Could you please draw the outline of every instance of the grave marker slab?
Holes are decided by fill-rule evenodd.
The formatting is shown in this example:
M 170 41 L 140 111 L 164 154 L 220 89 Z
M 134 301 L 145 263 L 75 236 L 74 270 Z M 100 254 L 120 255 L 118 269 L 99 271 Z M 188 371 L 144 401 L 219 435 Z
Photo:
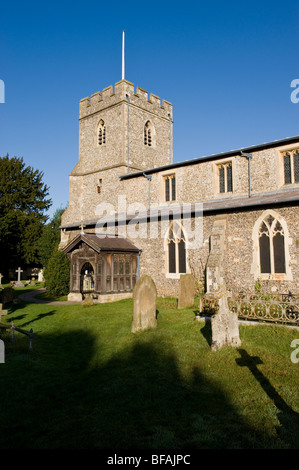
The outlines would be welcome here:
M 151 277 L 147 275 L 143 275 L 136 283 L 133 291 L 134 307 L 132 329 L 132 333 L 143 331 L 150 328 L 154 328 L 157 326 L 156 313 L 156 306 L 157 292 L 155 284 Z
M 179 296 L 178 299 L 178 309 L 181 309 L 191 307 L 194 305 L 194 301 L 195 293 L 196 286 L 194 277 L 190 274 L 185 274 L 180 276 Z

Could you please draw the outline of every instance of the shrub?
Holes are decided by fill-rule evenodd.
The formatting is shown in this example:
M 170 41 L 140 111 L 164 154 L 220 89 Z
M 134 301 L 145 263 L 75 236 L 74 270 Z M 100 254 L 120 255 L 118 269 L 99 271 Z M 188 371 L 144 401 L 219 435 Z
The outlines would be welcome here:
M 68 257 L 62 252 L 58 250 L 58 245 L 56 245 L 44 271 L 45 285 L 47 289 L 48 294 L 55 296 L 61 296 L 69 294 L 70 282 L 70 263 Z

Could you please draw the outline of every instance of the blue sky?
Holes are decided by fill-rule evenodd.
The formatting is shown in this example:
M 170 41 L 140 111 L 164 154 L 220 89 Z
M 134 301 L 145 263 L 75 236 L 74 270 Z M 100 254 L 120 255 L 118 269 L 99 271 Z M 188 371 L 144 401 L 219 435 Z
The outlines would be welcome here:
M 297 45 L 299 10 L 299 1 L 278 2 L 253 0 L 247 3 L 238 1 L 213 2 L 193 1 L 178 2 L 172 1 L 131 2 L 65 1 L 47 3 L 28 1 L 2 2 L 0 9 L 0 78 L 5 84 L 5 103 L 0 103 L 0 155 L 22 156 L 27 164 L 44 172 L 44 181 L 49 187 L 53 205 L 49 213 L 50 217 L 56 209 L 68 205 L 68 176 L 78 160 L 78 122 L 79 100 L 121 80 L 121 51 L 122 29 L 126 30 L 126 79 L 172 103 L 174 108 L 174 162 L 185 160 L 293 136 L 299 134 L 299 105 L 291 102 L 291 81 L 299 78 L 299 69 Z

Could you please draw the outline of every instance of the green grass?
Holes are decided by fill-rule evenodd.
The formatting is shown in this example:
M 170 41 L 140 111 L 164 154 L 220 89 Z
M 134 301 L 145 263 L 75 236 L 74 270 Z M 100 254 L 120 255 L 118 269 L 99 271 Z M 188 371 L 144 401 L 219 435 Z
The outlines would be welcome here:
M 293 364 L 290 359 L 292 339 L 299 338 L 299 331 L 274 325 L 240 326 L 241 347 L 210 351 L 211 329 L 209 323 L 194 321 L 193 309 L 177 311 L 175 299 L 158 299 L 158 327 L 138 334 L 131 334 L 133 301 L 128 299 L 116 303 L 95 305 L 90 307 L 41 305 L 22 303 L 11 308 L 3 321 L 8 324 L 12 321 L 20 328 L 34 331 L 33 352 L 28 351 L 28 337 L 15 333 L 16 342 L 11 343 L 8 331 L 1 333 L 6 342 L 6 364 L 0 364 L 1 428 L 0 448 L 135 449 L 265 448 L 299 448 L 298 418 L 299 408 L 298 390 L 299 364 Z M 246 354 L 260 358 L 256 367 L 253 359 L 245 359 L 242 367 L 237 361 Z

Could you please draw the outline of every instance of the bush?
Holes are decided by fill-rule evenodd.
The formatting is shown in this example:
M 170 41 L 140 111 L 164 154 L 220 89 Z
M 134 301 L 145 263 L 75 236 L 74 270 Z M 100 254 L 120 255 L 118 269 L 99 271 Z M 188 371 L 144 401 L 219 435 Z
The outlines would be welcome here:
M 47 293 L 53 296 L 61 296 L 69 294 L 70 282 L 70 263 L 68 257 L 62 252 L 58 250 L 58 245 L 56 245 L 44 271 L 45 285 L 47 289 Z

